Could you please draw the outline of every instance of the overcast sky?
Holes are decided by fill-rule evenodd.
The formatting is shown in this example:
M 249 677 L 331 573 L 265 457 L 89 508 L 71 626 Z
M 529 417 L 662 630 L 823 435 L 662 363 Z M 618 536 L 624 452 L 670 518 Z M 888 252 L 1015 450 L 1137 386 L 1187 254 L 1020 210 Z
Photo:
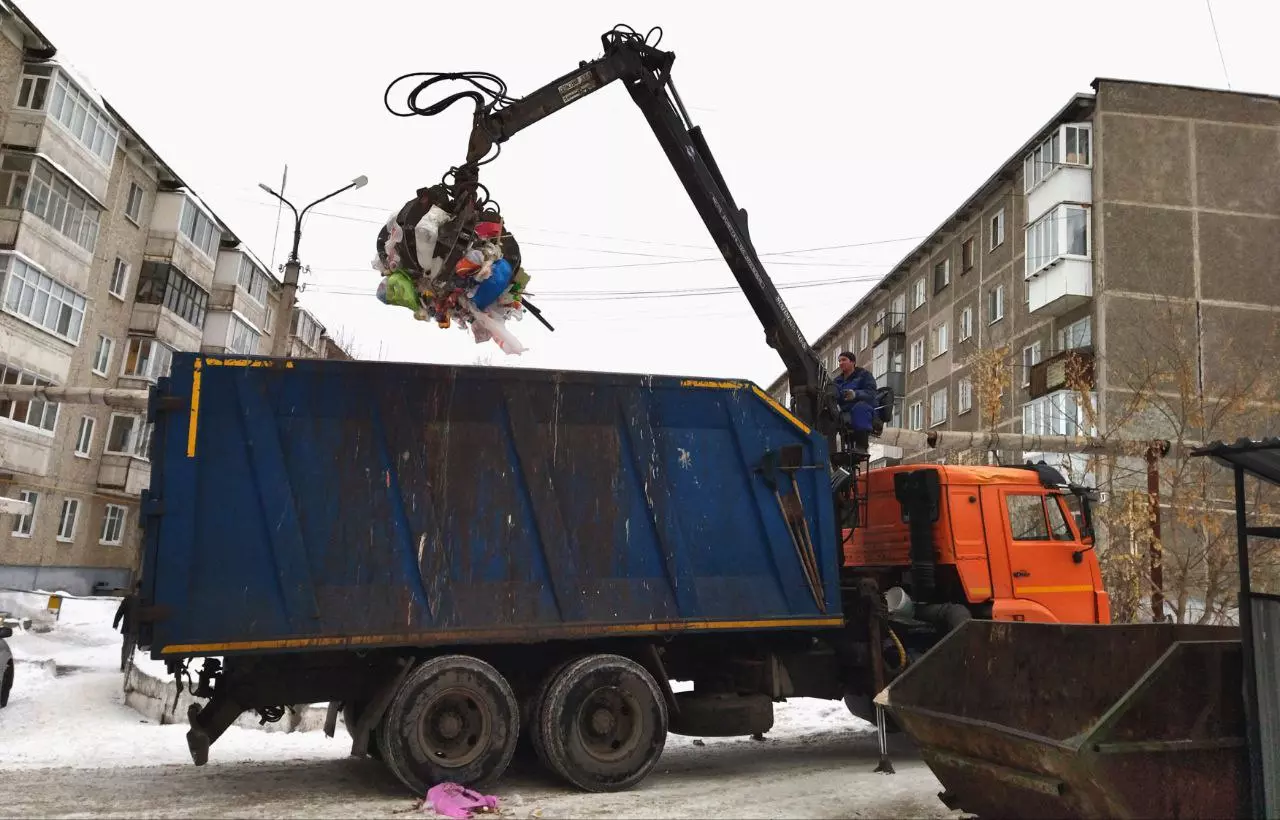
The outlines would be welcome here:
M 304 227 L 301 257 L 311 268 L 302 302 L 367 358 L 462 363 L 490 354 L 494 364 L 750 378 L 767 385 L 783 369 L 640 114 L 621 86 L 608 87 L 516 136 L 482 175 L 521 244 L 532 293 L 557 330 L 551 334 L 529 317 L 512 328 L 530 352 L 513 358 L 457 329 L 442 330 L 373 299 L 375 237 L 386 217 L 463 157 L 470 112 L 462 103 L 437 118 L 398 119 L 383 109 L 384 86 L 404 71 L 488 70 L 504 78 L 512 95 L 522 96 L 601 53 L 600 35 L 618 22 L 665 29 L 662 45 L 677 55 L 672 78 L 692 116 L 703 128 L 737 201 L 750 212 L 753 239 L 773 278 L 783 294 L 812 341 L 921 238 L 932 230 L 1070 97 L 1100 76 L 1225 88 L 1226 82 L 1205 0 L 1073 0 L 1069 2 L 851 2 L 766 4 L 750 15 L 742 4 L 681 2 L 457 4 L 371 0 L 331 5 L 297 0 L 223 0 L 215 5 L 158 0 L 22 0 L 22 7 L 58 48 L 262 259 L 271 259 L 278 209 L 256 183 L 278 185 L 285 162 L 289 167 L 287 195 L 300 206 L 365 173 L 371 184 L 318 207 Z M 1279 1 L 1212 0 L 1232 87 L 1280 95 Z M 638 298 L 635 292 L 691 289 L 726 288 L 713 295 Z M 283 261 L 292 225 L 281 223 L 275 259 Z M 794 250 L 835 245 L 848 247 L 809 254 Z

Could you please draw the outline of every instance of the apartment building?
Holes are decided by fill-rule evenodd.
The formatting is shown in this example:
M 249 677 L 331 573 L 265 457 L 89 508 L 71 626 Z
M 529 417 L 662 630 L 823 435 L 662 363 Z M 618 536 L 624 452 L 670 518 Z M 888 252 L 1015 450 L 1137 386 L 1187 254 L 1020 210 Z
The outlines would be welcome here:
M 0 323 L 0 381 L 9 384 L 45 384 L 140 389 L 166 374 L 174 351 L 268 353 L 272 312 L 279 310 L 280 284 L 234 233 L 85 80 L 59 58 L 54 47 L 15 6 L 0 0 Z M 30 502 L 31 514 L 0 516 L 0 587 L 62 589 L 76 594 L 131 585 L 140 552 L 138 496 L 150 481 L 151 430 L 144 415 L 103 407 L 0 400 L 0 495 Z M 290 356 L 322 356 L 327 348 L 323 327 L 306 310 L 295 311 Z
M 953 213 L 814 343 L 832 373 L 840 350 L 850 350 L 898 395 L 894 425 L 913 429 L 970 430 L 993 428 L 986 413 L 979 412 L 978 383 L 975 353 L 1005 349 L 998 365 L 1004 373 L 994 430 L 1034 434 L 1077 434 L 1101 430 L 1135 436 L 1170 435 L 1178 422 L 1136 397 L 1143 390 L 1159 390 L 1172 401 L 1229 390 L 1228 379 L 1268 370 L 1279 352 L 1280 303 L 1280 98 L 1120 80 L 1096 79 L 1091 94 L 1076 94 Z M 1083 460 L 1057 454 L 1001 453 L 1002 461 L 1044 457 L 1082 477 Z M 894 463 L 913 454 L 879 447 L 875 463 Z M 768 389 L 782 401 L 790 400 L 784 375 Z M 1275 430 L 1239 427 L 1228 435 L 1272 434 Z M 1092 418 L 1077 397 L 1088 392 Z M 1068 361 L 1075 385 L 1068 389 Z

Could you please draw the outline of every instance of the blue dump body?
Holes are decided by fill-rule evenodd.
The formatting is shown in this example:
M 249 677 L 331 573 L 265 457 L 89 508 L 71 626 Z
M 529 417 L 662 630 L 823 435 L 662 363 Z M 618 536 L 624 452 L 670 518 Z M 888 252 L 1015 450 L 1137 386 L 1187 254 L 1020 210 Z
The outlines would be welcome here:
M 154 658 L 329 648 L 536 641 L 684 631 L 818 628 L 840 625 L 839 550 L 824 437 L 809 431 L 750 382 L 493 368 L 315 360 L 291 361 L 178 354 L 152 400 L 155 427 L 152 485 L 144 505 L 145 547 L 142 600 L 155 616 L 148 644 Z M 767 452 L 799 444 L 807 468 L 795 472 L 825 596 L 825 610 L 815 600 L 774 492 L 756 469 Z

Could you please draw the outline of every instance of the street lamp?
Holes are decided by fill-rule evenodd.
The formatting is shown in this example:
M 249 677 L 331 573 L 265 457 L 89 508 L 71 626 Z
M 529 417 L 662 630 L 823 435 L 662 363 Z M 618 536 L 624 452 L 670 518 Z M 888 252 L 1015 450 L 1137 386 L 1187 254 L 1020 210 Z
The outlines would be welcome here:
M 367 176 L 361 175 L 346 185 L 308 204 L 299 212 L 291 202 L 266 184 L 259 183 L 260 188 L 289 207 L 295 217 L 295 224 L 292 248 L 287 262 L 284 267 L 284 279 L 282 287 L 281 307 L 275 319 L 272 344 L 272 357 L 282 357 L 287 355 L 289 327 L 296 301 L 296 295 L 301 269 L 298 255 L 300 243 L 303 218 L 312 207 L 348 190 L 364 187 L 368 181 Z

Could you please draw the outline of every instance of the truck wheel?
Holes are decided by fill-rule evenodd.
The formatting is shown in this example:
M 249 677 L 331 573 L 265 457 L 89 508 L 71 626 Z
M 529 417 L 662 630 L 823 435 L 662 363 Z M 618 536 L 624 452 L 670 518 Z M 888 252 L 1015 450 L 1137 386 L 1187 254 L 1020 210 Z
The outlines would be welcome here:
M 656 682 L 640 664 L 622 656 L 600 654 L 586 657 L 565 665 L 552 680 L 539 707 L 539 730 L 533 737 L 542 750 L 547 767 L 577 787 L 590 792 L 622 791 L 640 782 L 656 764 L 664 749 L 668 726 L 668 709 Z
M 2 675 L 0 675 L 0 707 L 5 707 L 8 703 L 14 679 L 14 666 L 11 661 L 7 663 Z
M 431 659 L 411 671 L 387 708 L 378 736 L 383 762 L 414 794 L 423 795 L 429 787 L 441 782 L 453 782 L 466 786 L 482 786 L 498 779 L 506 770 L 514 754 L 519 731 L 519 705 L 509 684 L 493 666 L 471 656 L 453 655 Z

